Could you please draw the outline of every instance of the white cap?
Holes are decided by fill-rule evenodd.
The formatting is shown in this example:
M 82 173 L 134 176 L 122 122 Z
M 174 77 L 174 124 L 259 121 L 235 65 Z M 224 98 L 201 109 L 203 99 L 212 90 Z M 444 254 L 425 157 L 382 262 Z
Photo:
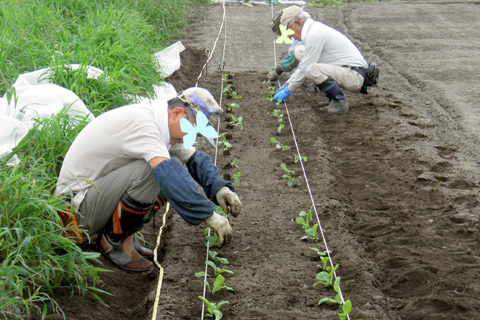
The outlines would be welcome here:
M 197 87 L 192 87 L 183 91 L 178 94 L 178 98 L 187 103 L 195 113 L 202 111 L 207 118 L 210 125 L 217 130 L 217 125 L 223 110 L 218 104 L 214 98 L 209 91 L 203 88 Z M 215 146 L 214 140 L 210 138 L 207 138 L 212 145 Z
M 286 27 L 288 27 L 288 23 L 292 21 L 292 20 L 303 12 L 302 8 L 301 8 L 297 6 L 291 6 L 284 9 L 283 10 L 283 11 L 281 19 L 281 24 L 285 26 Z

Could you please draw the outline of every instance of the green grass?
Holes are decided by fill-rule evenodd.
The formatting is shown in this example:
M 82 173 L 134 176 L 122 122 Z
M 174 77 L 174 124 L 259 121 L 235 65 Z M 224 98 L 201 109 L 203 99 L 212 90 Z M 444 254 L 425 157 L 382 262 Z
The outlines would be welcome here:
M 101 110 L 113 108 L 125 103 L 126 97 L 149 96 L 153 94 L 152 84 L 159 84 L 163 79 L 157 71 L 158 67 L 152 58 L 153 54 L 171 44 L 172 40 L 181 34 L 188 8 L 201 0 L 136 0 L 119 0 L 113 1 L 95 0 L 7 0 L 0 3 L 0 86 L 0 95 L 3 95 L 14 82 L 19 74 L 49 67 L 56 71 L 62 70 L 64 65 L 74 63 L 94 66 L 105 71 L 104 79 L 95 84 L 86 84 L 79 72 L 68 79 L 56 72 L 53 81 L 75 92 L 87 104 L 95 104 L 92 108 Z
M 170 45 L 180 35 L 192 8 L 208 1 L 204 0 L 16 0 L 0 0 L 0 95 L 15 96 L 12 86 L 19 74 L 49 67 L 53 71 L 50 81 L 75 92 L 96 116 L 108 110 L 132 102 L 135 96 L 153 96 L 153 86 L 164 81 L 157 71 L 159 67 L 152 58 L 154 53 Z M 20 143 L 11 155 L 0 159 L 0 317 L 6 319 L 24 319 L 36 315 L 45 318 L 50 314 L 63 314 L 53 295 L 57 288 L 69 288 L 73 293 L 81 295 L 92 294 L 102 303 L 100 293 L 107 294 L 95 287 L 102 269 L 92 266 L 92 261 L 97 261 L 98 254 L 83 251 L 69 239 L 62 236 L 63 231 L 58 215 L 67 205 L 64 199 L 51 196 L 64 157 L 72 141 L 88 121 L 82 118 L 74 118 L 63 112 L 49 119 L 36 120 L 34 127 Z M 86 78 L 85 68 L 88 64 L 103 70 L 105 74 L 96 80 Z M 20 163 L 13 167 L 5 164 L 14 153 L 19 157 Z M 75 71 L 70 70 L 65 66 L 72 63 L 82 64 L 81 68 Z

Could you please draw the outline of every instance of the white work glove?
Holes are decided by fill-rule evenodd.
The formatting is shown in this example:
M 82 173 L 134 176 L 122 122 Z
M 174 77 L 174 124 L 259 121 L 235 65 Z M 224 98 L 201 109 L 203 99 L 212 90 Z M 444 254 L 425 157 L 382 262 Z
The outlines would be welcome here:
M 220 247 L 231 242 L 233 235 L 233 231 L 231 227 L 227 218 L 215 212 L 214 212 L 212 216 L 205 220 L 206 225 L 214 230 L 217 234 L 219 239 L 218 240 L 217 246 Z
M 220 188 L 216 195 L 216 199 L 219 205 L 221 206 L 225 213 L 229 213 L 233 215 L 235 218 L 240 213 L 242 206 L 242 204 L 239 199 L 236 193 L 232 192 L 229 188 L 224 186 L 224 187 Z
M 267 80 L 270 81 L 276 81 L 278 78 L 278 73 L 277 75 L 276 70 L 275 68 L 271 70 L 267 75 Z

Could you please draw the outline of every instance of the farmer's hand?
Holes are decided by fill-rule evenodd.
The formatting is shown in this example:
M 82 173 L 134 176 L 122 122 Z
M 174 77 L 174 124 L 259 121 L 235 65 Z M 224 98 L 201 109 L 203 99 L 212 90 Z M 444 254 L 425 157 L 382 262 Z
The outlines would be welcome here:
M 280 99 L 280 102 L 284 101 L 287 97 L 293 93 L 293 92 L 289 90 L 287 85 L 285 83 L 276 93 L 273 98 L 273 100 L 278 102 Z
M 239 198 L 236 193 L 232 192 L 228 187 L 224 187 L 220 188 L 216 195 L 216 199 L 219 205 L 221 206 L 225 213 L 229 213 L 233 215 L 235 218 L 240 212 L 242 207 L 242 203 L 240 202 Z
M 267 80 L 270 81 L 276 81 L 278 79 L 278 75 L 276 71 L 276 69 L 272 69 L 268 74 L 267 76 Z
M 231 227 L 227 218 L 215 212 L 214 212 L 212 216 L 205 220 L 206 225 L 214 230 L 217 234 L 219 238 L 217 245 L 218 247 L 222 247 L 223 245 L 231 242 L 233 235 L 233 231 Z

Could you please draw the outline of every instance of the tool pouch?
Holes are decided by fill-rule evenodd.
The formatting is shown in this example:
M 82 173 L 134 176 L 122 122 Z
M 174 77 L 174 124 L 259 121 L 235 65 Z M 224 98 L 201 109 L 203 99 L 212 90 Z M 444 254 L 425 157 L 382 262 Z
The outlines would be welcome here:
M 373 86 L 377 85 L 380 69 L 376 63 L 373 62 L 369 64 L 367 68 L 353 68 L 364 77 L 364 81 L 363 85 L 361 89 L 361 93 L 366 94 L 367 94 L 367 88 Z
M 59 212 L 61 222 L 64 228 L 63 236 L 72 239 L 77 245 L 81 245 L 86 242 L 86 237 L 82 232 L 79 226 L 78 220 L 75 214 L 70 212 L 70 207 L 66 207 L 65 212 Z

